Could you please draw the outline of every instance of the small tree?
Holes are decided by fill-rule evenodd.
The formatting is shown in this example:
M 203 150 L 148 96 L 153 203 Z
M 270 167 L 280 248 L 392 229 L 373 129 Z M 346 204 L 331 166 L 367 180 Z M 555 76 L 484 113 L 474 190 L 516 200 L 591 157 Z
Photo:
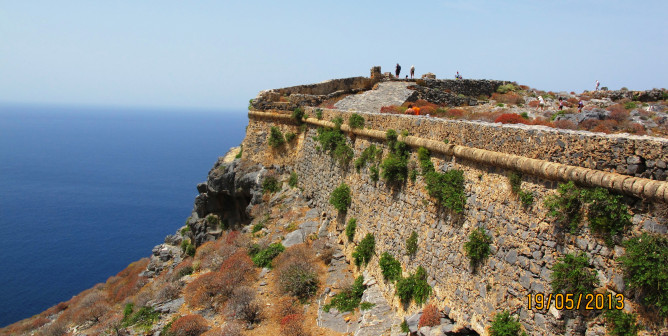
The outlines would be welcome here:
M 518 319 L 511 317 L 509 311 L 503 311 L 502 313 L 496 314 L 492 322 L 490 329 L 490 336 L 524 336 L 528 335 L 522 330 L 522 325 L 520 324 Z
M 270 130 L 270 134 L 268 139 L 268 143 L 272 148 L 276 148 L 281 146 L 285 143 L 285 139 L 283 134 L 278 127 L 274 126 L 272 126 Z
M 490 249 L 491 237 L 487 234 L 483 228 L 479 227 L 473 230 L 469 236 L 469 240 L 464 244 L 464 248 L 467 255 L 470 259 L 471 265 L 475 271 L 480 263 L 490 255 Z
M 346 183 L 341 183 L 330 195 L 329 203 L 333 205 L 339 212 L 345 213 L 350 205 L 351 203 L 350 188 Z

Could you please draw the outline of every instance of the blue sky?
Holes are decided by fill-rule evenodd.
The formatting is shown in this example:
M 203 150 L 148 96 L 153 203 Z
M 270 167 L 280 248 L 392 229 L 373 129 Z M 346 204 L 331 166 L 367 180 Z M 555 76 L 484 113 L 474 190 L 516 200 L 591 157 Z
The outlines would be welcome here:
M 450 78 L 459 70 L 465 78 L 483 78 L 515 81 L 540 89 L 558 91 L 580 91 L 593 88 L 596 79 L 609 88 L 649 89 L 665 87 L 668 73 L 668 1 L 567 0 L 557 1 L 485 1 L 481 0 L 403 1 L 202 1 L 72 1 L 0 0 L 0 102 L 19 103 L 151 107 L 234 110 L 245 109 L 247 102 L 261 90 L 352 76 L 368 76 L 371 65 L 379 65 L 390 72 L 398 61 L 405 71 L 414 63 L 417 75 L 432 71 L 439 78 Z

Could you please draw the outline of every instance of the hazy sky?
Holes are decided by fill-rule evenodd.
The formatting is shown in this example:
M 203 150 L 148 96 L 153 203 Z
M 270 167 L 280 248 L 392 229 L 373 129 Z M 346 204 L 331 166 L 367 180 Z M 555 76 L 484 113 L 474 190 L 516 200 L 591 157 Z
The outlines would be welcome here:
M 248 101 L 261 90 L 322 81 L 326 79 L 368 75 L 372 65 L 381 65 L 384 71 L 392 71 L 397 62 L 402 65 L 404 74 L 414 63 L 417 75 L 431 71 L 439 78 L 452 78 L 457 70 L 465 77 L 509 80 L 546 90 L 580 91 L 593 88 L 596 79 L 609 88 L 649 89 L 665 87 L 668 73 L 668 1 L 566 0 L 499 1 L 495 0 L 381 1 L 186 1 L 0 0 L 0 102 L 151 107 L 176 107 L 216 109 L 245 109 Z

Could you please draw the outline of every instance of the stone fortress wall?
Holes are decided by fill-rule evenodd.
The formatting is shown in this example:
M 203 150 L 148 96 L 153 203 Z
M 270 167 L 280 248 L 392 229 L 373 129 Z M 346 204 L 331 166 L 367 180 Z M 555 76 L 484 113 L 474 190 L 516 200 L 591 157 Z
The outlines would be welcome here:
M 348 142 L 357 157 L 372 143 L 387 152 L 384 137 L 386 129 L 407 130 L 411 135 L 402 139 L 412 146 L 411 162 L 418 162 L 415 151 L 418 146 L 429 147 L 437 170 L 458 169 L 464 172 L 467 201 L 462 215 L 447 214 L 436 208 L 427 193 L 422 176 L 398 189 L 389 188 L 383 180 L 372 182 L 366 169 L 357 172 L 352 165 L 344 169 L 325 153 L 317 149 L 318 144 L 313 138 L 319 125 L 332 125 L 329 121 L 337 115 L 348 121 L 349 112 L 324 109 L 322 120 L 315 120 L 313 108 L 308 108 L 307 132 L 299 133 L 297 125 L 289 117 L 289 111 L 249 111 L 250 121 L 243 144 L 243 159 L 266 166 L 281 165 L 298 173 L 300 186 L 315 207 L 327 213 L 349 259 L 354 245 L 345 239 L 342 232 L 345 222 L 354 216 L 358 224 L 355 242 L 368 233 L 376 234 L 376 256 L 386 251 L 400 259 L 404 272 L 412 272 L 420 265 L 428 271 L 430 284 L 434 290 L 431 301 L 458 323 L 484 335 L 494 315 L 506 309 L 517 315 L 530 334 L 560 335 L 581 327 L 583 322 L 554 309 L 548 311 L 528 310 L 526 295 L 552 292 L 549 284 L 552 266 L 566 253 L 585 252 L 595 268 L 601 286 L 615 293 L 627 293 L 616 258 L 624 253 L 624 248 L 618 245 L 610 247 L 584 227 L 578 235 L 560 234 L 554 227 L 543 204 L 545 197 L 555 193 L 558 181 L 575 180 L 583 184 L 600 185 L 634 196 L 625 200 L 633 211 L 632 226 L 626 237 L 646 231 L 666 235 L 668 189 L 663 170 L 668 159 L 668 140 L 624 135 L 606 135 L 550 129 L 539 126 L 513 126 L 476 122 L 455 121 L 413 116 L 360 113 L 365 119 L 365 129 L 352 131 L 345 125 L 341 128 L 349 133 Z M 462 246 L 471 231 L 482 226 L 492 237 L 492 254 L 474 274 Z M 328 202 L 331 191 L 344 181 L 351 187 L 352 204 L 345 216 L 338 214 Z M 403 307 L 395 295 L 394 285 L 384 281 L 376 257 L 366 268 L 378 281 L 386 298 L 399 310 L 416 311 L 416 306 Z M 534 205 L 525 208 L 511 191 L 507 176 L 512 171 L 523 172 L 522 187 L 535 195 Z M 269 148 L 267 139 L 271 125 L 300 136 L 281 150 Z M 418 233 L 419 250 L 414 257 L 405 256 L 405 241 L 413 230 Z M 626 309 L 633 310 L 634 304 L 629 299 Z

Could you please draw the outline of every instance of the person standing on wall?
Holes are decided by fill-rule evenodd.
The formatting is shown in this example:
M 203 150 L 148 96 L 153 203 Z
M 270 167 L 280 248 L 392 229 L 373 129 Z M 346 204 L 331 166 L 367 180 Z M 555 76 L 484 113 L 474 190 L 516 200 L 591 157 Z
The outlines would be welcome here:
M 398 80 L 400 72 L 401 71 L 401 67 L 397 62 L 395 70 L 396 77 Z
M 415 68 L 413 64 L 410 69 L 410 78 L 412 79 L 414 78 Z
M 595 91 L 598 91 L 599 89 L 600 83 L 597 79 L 596 82 Z

